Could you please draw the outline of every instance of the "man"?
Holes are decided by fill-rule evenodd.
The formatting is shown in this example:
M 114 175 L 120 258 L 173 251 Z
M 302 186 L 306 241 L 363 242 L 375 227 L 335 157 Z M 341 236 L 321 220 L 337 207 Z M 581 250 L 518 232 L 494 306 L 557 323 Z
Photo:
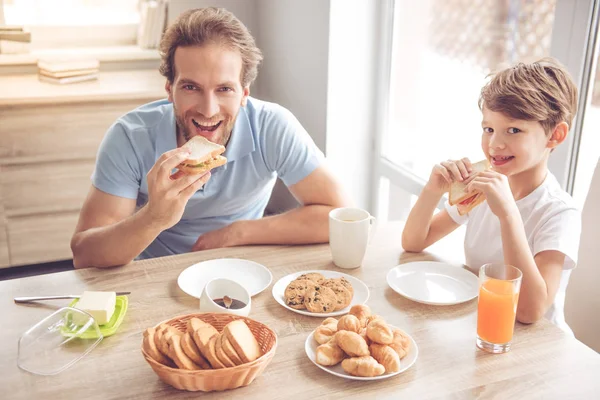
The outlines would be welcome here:
M 162 63 L 159 71 L 165 76 L 168 100 L 147 104 L 121 117 L 108 131 L 99 149 L 91 190 L 83 206 L 71 244 L 75 267 L 107 267 L 125 264 L 137 257 L 147 258 L 220 247 L 256 244 L 302 244 L 328 241 L 328 211 L 348 204 L 339 185 L 322 164 L 323 157 L 306 132 L 290 112 L 279 106 L 249 97 L 249 87 L 255 78 L 262 56 L 248 30 L 235 16 L 223 9 L 207 8 L 186 11 L 166 31 L 161 42 Z M 196 134 L 226 147 L 227 164 L 204 175 L 186 175 L 172 171 L 189 155 L 181 146 Z M 277 176 L 281 178 L 302 205 L 284 214 L 261 218 Z

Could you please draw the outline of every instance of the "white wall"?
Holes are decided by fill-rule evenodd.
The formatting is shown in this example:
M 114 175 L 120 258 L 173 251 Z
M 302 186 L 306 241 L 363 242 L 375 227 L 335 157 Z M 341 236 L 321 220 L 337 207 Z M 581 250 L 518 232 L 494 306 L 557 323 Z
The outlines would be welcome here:
M 600 202 L 600 160 L 598 160 L 582 214 L 582 230 L 578 258 L 578 265 L 572 273 L 567 290 L 565 302 L 565 318 L 577 338 L 596 351 L 600 353 L 600 298 L 598 294 L 598 284 L 600 280 L 600 269 L 598 263 L 598 239 L 600 235 L 600 210 L 598 206 Z
M 326 143 L 327 96 L 329 32 L 329 0 L 257 0 L 259 29 L 257 41 L 264 54 L 263 66 L 259 72 L 258 89 L 262 99 L 278 103 L 292 111 L 312 137 L 319 148 L 325 151 Z
M 326 154 L 332 168 L 354 200 L 357 206 L 374 211 L 370 204 L 370 179 L 372 175 L 375 133 L 377 128 L 377 85 L 379 29 L 379 2 L 370 0 L 331 0 L 329 48 L 329 61 L 327 109 L 327 139 Z
M 258 28 L 257 13 L 257 0 L 174 0 L 170 0 L 169 5 L 168 23 L 171 24 L 178 15 L 187 10 L 194 8 L 200 8 L 212 6 L 225 8 L 233 13 L 239 19 L 243 22 L 254 36 L 257 32 Z

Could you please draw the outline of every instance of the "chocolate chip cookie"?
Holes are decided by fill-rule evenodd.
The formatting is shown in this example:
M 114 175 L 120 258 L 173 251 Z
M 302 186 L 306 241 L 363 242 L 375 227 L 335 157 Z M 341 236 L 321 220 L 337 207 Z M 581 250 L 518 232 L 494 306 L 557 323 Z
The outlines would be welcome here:
M 312 288 L 315 284 L 315 282 L 307 279 L 297 279 L 289 283 L 285 290 L 284 294 L 285 304 L 292 308 L 300 310 L 305 308 L 304 302 L 305 298 L 305 294 L 307 290 Z
M 339 278 L 337 279 L 328 279 L 322 283 L 322 286 L 327 287 L 332 289 L 336 296 L 335 312 L 336 311 L 343 309 L 349 306 L 351 302 L 353 297 L 353 293 L 339 280 L 344 279 L 349 285 L 349 282 L 343 278 Z
M 304 300 L 304 304 L 307 310 L 311 312 L 325 313 L 334 312 L 337 302 L 337 298 L 335 292 L 330 288 L 320 285 L 315 285 L 306 291 Z
M 304 274 L 300 275 L 297 279 L 305 279 L 313 281 L 319 284 L 320 284 L 326 280 L 326 279 L 322 274 L 318 273 L 306 273 L 308 274 Z

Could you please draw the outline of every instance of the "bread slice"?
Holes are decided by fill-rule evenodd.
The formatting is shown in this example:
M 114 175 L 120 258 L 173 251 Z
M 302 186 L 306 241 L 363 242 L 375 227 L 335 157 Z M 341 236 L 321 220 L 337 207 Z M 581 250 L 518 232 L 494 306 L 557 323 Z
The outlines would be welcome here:
M 474 175 L 484 171 L 490 168 L 489 160 L 482 160 L 482 161 L 472 164 L 472 170 L 469 178 L 462 182 L 455 182 L 450 185 L 449 194 L 449 205 L 457 205 L 459 215 L 464 215 L 481 203 L 486 199 L 484 194 L 477 190 L 467 191 L 466 188 L 468 184 L 474 177 Z
M 227 163 L 227 159 L 224 157 L 219 155 L 216 158 L 199 163 L 195 164 L 191 164 L 187 161 L 179 165 L 177 169 L 187 174 L 191 175 L 204 173 L 209 171 L 215 168 L 223 165 Z
M 155 335 L 155 327 L 150 327 L 152 328 L 147 328 L 143 335 L 143 343 L 142 345 L 147 354 L 151 357 L 156 361 L 164 365 L 172 366 L 171 360 L 160 352 L 156 345 L 154 337 Z
M 217 330 L 210 324 L 205 324 L 208 326 L 203 326 L 193 332 L 192 337 L 200 352 L 203 357 L 209 361 L 211 365 L 209 343 L 211 339 L 219 334 Z
M 162 351 L 162 341 L 163 331 L 167 329 L 168 325 L 164 324 L 161 324 L 155 329 L 154 338 L 155 345 L 158 350 L 165 355 L 168 355 Z
M 239 365 L 243 364 L 242 360 L 241 359 L 236 352 L 234 348 L 229 341 L 226 335 L 222 333 L 221 338 L 221 344 L 222 348 L 227 355 L 233 362 L 235 365 Z
M 483 160 L 472 164 L 472 170 L 469 176 L 465 181 L 461 182 L 455 182 L 451 184 L 449 191 L 449 201 L 450 205 L 454 205 L 463 201 L 477 193 L 476 191 L 471 192 L 467 192 L 466 188 L 471 179 L 470 179 L 473 175 L 484 171 L 490 168 L 489 160 Z
M 457 205 L 457 210 L 460 216 L 461 215 L 465 215 L 477 206 L 482 203 L 486 200 L 486 196 L 482 193 L 477 193 L 467 204 L 459 203 Z
M 162 337 L 161 335 L 159 349 L 166 355 L 170 355 L 169 349 L 169 345 L 171 337 L 176 336 L 181 336 L 182 332 L 181 332 L 177 329 L 171 326 L 167 326 L 167 328 L 163 330 Z
M 251 362 L 260 357 L 262 354 L 259 344 L 249 328 L 243 320 L 236 320 L 229 323 L 225 326 L 223 331 L 239 356 L 241 360 L 245 363 Z
M 225 367 L 233 367 L 237 365 L 227 356 L 227 355 L 224 351 L 223 347 L 222 346 L 222 340 L 224 336 L 225 335 L 221 334 L 217 337 L 215 344 L 215 350 L 217 358 L 222 362 Z
M 189 320 L 187 324 L 187 333 L 188 331 L 191 335 L 192 334 L 196 331 L 202 328 L 214 329 L 214 327 L 210 324 L 203 321 L 198 318 L 194 317 Z
M 216 342 L 219 335 L 217 335 L 212 337 L 209 341 L 207 345 L 208 351 L 206 355 L 206 357 L 209 362 L 213 368 L 214 369 L 221 369 L 226 367 L 217 356 L 216 351 Z
M 183 351 L 192 361 L 203 369 L 210 369 L 211 367 L 207 360 L 203 357 L 200 351 L 193 340 L 190 333 L 186 332 L 181 338 L 181 347 Z
M 169 352 L 170 357 L 180 369 L 193 370 L 198 370 L 203 369 L 196 364 L 186 355 L 181 346 L 181 336 L 175 334 L 170 336 L 168 340 Z
M 227 159 L 220 155 L 226 150 L 224 146 L 212 142 L 201 136 L 195 136 L 181 147 L 191 149 L 190 157 L 183 162 L 176 168 L 188 174 L 199 174 L 204 173 L 212 169 L 225 164 Z

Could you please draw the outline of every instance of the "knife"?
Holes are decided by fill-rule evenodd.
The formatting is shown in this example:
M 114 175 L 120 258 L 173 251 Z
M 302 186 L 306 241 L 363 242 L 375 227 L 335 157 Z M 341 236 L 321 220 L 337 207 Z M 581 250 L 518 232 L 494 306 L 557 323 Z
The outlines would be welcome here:
M 15 297 L 14 300 L 15 303 L 25 303 L 37 301 L 42 300 L 68 299 L 77 299 L 81 297 L 81 295 L 63 295 L 61 296 L 48 296 L 26 297 Z M 132 292 L 116 292 L 116 296 L 127 295 Z

